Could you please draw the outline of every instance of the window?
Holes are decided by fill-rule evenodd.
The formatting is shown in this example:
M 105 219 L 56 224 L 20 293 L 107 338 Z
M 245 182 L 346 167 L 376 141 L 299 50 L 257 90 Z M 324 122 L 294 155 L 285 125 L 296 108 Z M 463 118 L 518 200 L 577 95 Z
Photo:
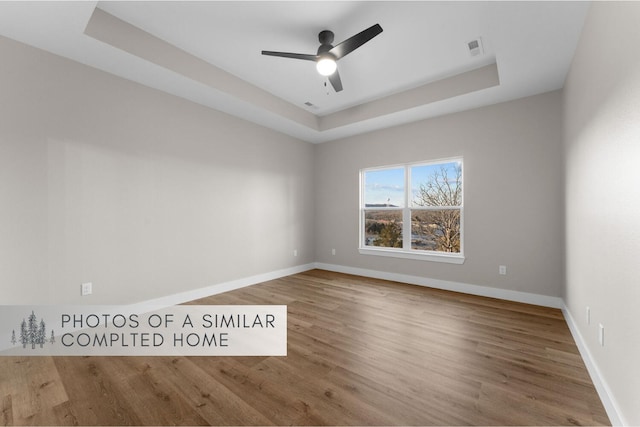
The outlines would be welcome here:
M 430 162 L 425 162 L 361 170 L 360 233 L 360 253 L 455 263 L 464 263 L 463 249 L 463 212 L 462 159 L 457 158 Z

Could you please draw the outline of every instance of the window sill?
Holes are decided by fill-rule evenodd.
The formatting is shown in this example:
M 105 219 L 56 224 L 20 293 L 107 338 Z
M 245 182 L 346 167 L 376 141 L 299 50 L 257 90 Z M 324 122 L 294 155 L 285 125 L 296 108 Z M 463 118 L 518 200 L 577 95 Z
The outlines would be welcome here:
M 391 257 L 426 261 L 446 263 L 457 264 L 463 264 L 465 260 L 464 254 L 450 254 L 429 252 L 427 253 L 420 253 L 416 251 L 405 251 L 397 249 L 367 248 L 359 247 L 359 253 L 365 255 L 370 255 Z

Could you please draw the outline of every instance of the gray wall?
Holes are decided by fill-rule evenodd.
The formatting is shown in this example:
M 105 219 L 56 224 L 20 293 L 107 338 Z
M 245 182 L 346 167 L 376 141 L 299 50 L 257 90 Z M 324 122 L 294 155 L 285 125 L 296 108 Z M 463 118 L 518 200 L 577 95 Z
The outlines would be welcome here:
M 595 2 L 591 7 L 564 89 L 564 106 L 566 169 L 566 203 L 567 279 L 565 301 L 601 375 L 604 379 L 623 419 L 629 425 L 640 425 L 640 168 L 638 162 L 640 158 L 640 58 L 637 47 L 640 43 L 640 2 Z M 600 346 L 598 340 L 598 324 L 605 326 L 605 346 Z M 591 323 L 587 324 L 585 312 L 588 305 L 591 309 Z
M 541 95 L 322 144 L 315 147 L 316 225 L 316 258 L 318 262 L 397 273 L 474 285 L 488 286 L 550 296 L 560 296 L 564 277 L 561 95 L 557 91 Z M 463 265 L 456 265 L 358 254 L 358 175 L 361 168 L 450 157 L 464 156 L 464 241 L 466 260 Z M 507 276 L 498 275 L 498 265 L 507 265 Z M 336 248 L 336 256 L 331 255 L 331 248 Z
M 36 303 L 128 303 L 168 295 L 313 262 L 313 146 L 278 133 L 0 37 L 0 300 L 3 304 Z M 80 283 L 92 281 L 95 294 L 80 300 Z

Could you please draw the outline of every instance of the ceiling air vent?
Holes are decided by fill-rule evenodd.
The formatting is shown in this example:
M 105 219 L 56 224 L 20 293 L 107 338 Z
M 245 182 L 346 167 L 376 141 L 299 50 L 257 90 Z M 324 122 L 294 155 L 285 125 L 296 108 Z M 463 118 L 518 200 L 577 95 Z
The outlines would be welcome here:
M 308 101 L 303 104 L 308 107 L 313 109 L 317 109 L 318 107 L 312 103 Z
M 484 53 L 483 50 L 482 41 L 479 37 L 476 39 L 468 42 L 467 45 L 469 52 L 470 56 L 476 56 L 480 55 Z

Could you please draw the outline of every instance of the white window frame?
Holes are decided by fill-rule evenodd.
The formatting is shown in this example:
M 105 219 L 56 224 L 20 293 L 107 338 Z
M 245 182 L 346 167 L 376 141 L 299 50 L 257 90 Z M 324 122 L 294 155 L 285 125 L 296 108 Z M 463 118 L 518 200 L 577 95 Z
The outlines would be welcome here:
M 442 159 L 366 168 L 360 170 L 359 177 L 359 253 L 365 255 L 371 255 L 457 264 L 463 264 L 465 260 L 464 247 L 464 165 L 462 156 Z M 453 207 L 442 206 L 432 207 L 411 207 L 411 167 L 443 164 L 452 162 L 460 162 L 462 170 L 462 190 L 461 205 Z M 411 249 L 411 210 L 442 210 L 443 208 L 460 209 L 460 253 L 455 253 Z M 366 172 L 394 169 L 404 168 L 404 206 L 400 208 L 383 207 L 369 208 L 365 207 L 364 177 Z M 365 245 L 365 214 L 366 210 L 381 210 L 402 211 L 403 225 L 403 248 L 374 247 Z M 409 227 L 409 233 L 405 232 L 405 227 Z

